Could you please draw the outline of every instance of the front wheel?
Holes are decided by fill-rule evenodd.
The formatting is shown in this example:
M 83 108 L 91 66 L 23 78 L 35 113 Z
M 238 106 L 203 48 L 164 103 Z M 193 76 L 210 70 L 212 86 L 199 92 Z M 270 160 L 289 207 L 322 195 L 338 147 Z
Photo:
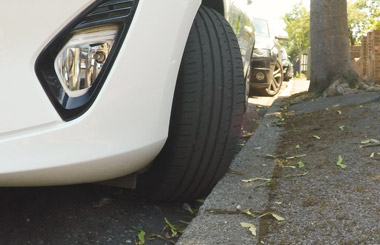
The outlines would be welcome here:
M 264 89 L 259 90 L 259 92 L 261 95 L 268 96 L 273 96 L 277 94 L 280 91 L 282 84 L 284 78 L 283 71 L 281 63 L 277 60 L 276 61 L 273 73 L 273 75 L 268 87 Z
M 243 66 L 239 47 L 236 37 L 228 23 L 220 14 L 213 10 L 202 6 L 196 16 L 189 35 L 183 56 L 177 80 L 173 103 L 168 139 L 163 149 L 156 158 L 147 172 L 138 177 L 137 191 L 151 199 L 184 201 L 197 199 L 208 194 L 220 178 L 225 174 L 234 155 L 244 113 L 246 89 L 243 73 Z

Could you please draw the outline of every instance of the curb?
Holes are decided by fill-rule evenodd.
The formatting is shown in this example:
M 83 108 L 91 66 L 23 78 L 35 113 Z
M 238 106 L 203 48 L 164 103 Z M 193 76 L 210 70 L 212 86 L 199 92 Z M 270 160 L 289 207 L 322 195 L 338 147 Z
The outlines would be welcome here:
M 234 159 L 230 167 L 231 169 L 245 174 L 243 176 L 235 174 L 226 174 L 219 182 L 205 201 L 201 207 L 196 218 L 194 218 L 176 244 L 255 244 L 260 243 L 260 219 L 257 214 L 262 214 L 267 210 L 270 189 L 265 187 L 256 188 L 254 187 L 263 182 L 243 183 L 242 179 L 248 179 L 257 177 L 262 178 L 270 178 L 272 177 L 275 164 L 273 160 L 266 157 L 267 154 L 275 155 L 276 148 L 283 129 L 276 124 L 280 110 L 281 103 L 285 97 L 281 97 L 276 100 L 266 113 L 261 123 L 252 137 L 248 140 L 243 148 Z M 380 93 L 364 93 L 328 98 L 311 102 L 304 102 L 290 106 L 288 110 L 292 111 L 296 114 L 305 113 L 332 108 L 336 106 L 359 105 L 365 103 L 372 102 L 380 99 Z M 247 228 L 243 228 L 239 223 L 246 222 L 255 225 L 257 230 L 257 235 L 253 236 Z M 236 209 L 238 205 L 241 210 L 250 210 L 256 217 L 252 218 Z

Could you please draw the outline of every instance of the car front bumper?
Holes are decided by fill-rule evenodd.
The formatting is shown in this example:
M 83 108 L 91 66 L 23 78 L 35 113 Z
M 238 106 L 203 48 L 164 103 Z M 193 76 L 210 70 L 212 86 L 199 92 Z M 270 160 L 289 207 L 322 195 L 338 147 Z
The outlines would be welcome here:
M 274 59 L 270 57 L 262 57 L 258 58 L 252 58 L 251 61 L 251 68 L 252 68 L 251 72 L 250 87 L 253 88 L 259 88 L 257 89 L 267 88 L 273 78 L 273 74 L 275 63 Z M 258 79 L 258 73 L 260 73 L 264 75 L 264 79 Z
M 0 72 L 1 76 L 0 105 L 0 186 L 34 186 L 82 183 L 100 181 L 126 175 L 140 170 L 149 164 L 160 151 L 167 137 L 172 101 L 177 74 L 188 33 L 197 10 L 200 4 L 200 0 L 159 1 L 141 0 L 126 38 L 115 61 L 104 85 L 90 109 L 82 116 L 69 122 L 64 122 L 60 117 L 45 93 L 34 71 L 34 64 L 39 54 L 55 35 L 93 1 L 81 0 L 52 1 L 46 0 L 17 2 L 19 1 L 6 0 L 2 4 L 3 13 L 0 17 Z M 14 13 L 19 13 L 23 18 L 14 18 Z

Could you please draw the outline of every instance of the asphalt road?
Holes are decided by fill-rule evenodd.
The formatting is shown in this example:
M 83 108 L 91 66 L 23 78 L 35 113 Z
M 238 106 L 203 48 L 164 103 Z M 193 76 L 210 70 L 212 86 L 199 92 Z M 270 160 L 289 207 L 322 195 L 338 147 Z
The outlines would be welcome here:
M 146 232 L 146 239 L 155 234 L 165 238 L 171 234 L 170 229 L 164 229 L 166 225 L 163 218 L 167 218 L 171 223 L 180 227 L 187 226 L 180 221 L 190 222 L 193 217 L 190 211 L 183 207 L 184 203 L 164 203 L 150 202 L 134 195 L 132 191 L 123 189 L 96 185 L 82 185 L 58 187 L 26 188 L 0 188 L 0 244 L 114 244 L 136 244 L 138 232 L 133 227 L 141 229 Z M 265 110 L 276 98 L 262 97 L 250 99 L 249 111 L 254 111 L 258 105 Z M 163 240 L 154 235 L 151 240 L 147 241 L 147 244 L 172 244 L 176 239 Z M 190 205 L 194 210 L 200 205 L 196 202 Z M 284 87 L 286 91 L 288 82 Z
M 178 220 L 190 221 L 192 217 L 189 211 L 184 210 L 181 203 L 153 203 L 137 197 L 130 191 L 118 188 L 93 185 L 80 185 L 76 186 L 35 188 L 0 188 L 0 211 L 0 244 L 135 244 L 138 232 L 131 227 L 136 227 L 144 230 L 147 234 L 159 234 L 164 237 L 166 232 L 161 232 L 165 226 L 164 216 L 173 224 L 183 226 Z M 155 239 L 147 244 L 170 244 L 169 240 L 165 241 Z

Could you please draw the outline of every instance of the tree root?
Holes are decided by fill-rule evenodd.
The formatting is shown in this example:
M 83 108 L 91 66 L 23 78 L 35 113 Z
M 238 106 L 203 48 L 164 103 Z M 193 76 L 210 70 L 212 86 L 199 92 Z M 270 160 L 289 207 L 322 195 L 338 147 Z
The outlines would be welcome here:
M 380 85 L 374 83 L 373 81 L 369 80 L 360 79 L 354 84 L 355 85 L 350 87 L 349 83 L 346 79 L 342 78 L 337 78 L 322 94 L 321 98 L 327 97 L 331 97 L 345 95 L 354 94 L 358 93 L 362 91 L 373 92 L 380 92 Z

